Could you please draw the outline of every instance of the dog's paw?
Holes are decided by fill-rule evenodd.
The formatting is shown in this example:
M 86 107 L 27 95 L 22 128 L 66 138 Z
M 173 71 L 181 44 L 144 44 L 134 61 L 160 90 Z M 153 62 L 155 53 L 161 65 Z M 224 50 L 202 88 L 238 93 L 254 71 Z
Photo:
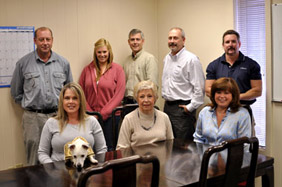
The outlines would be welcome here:
M 96 159 L 95 160 L 93 156 L 90 156 L 89 159 L 92 164 L 98 164 L 98 161 Z

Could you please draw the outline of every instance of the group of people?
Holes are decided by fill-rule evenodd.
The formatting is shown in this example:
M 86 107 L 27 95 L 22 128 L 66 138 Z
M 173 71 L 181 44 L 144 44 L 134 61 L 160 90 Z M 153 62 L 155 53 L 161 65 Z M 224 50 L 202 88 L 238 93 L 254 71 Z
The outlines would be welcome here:
M 168 36 L 168 46 L 171 51 L 164 59 L 164 65 L 162 79 L 162 96 L 165 100 L 164 112 L 153 108 L 158 97 L 158 63 L 154 56 L 143 49 L 145 39 L 142 30 L 132 29 L 128 37 L 128 43 L 132 51 L 121 66 L 113 61 L 113 54 L 110 42 L 103 38 L 99 39 L 94 46 L 93 60 L 83 69 L 78 84 L 73 82 L 70 64 L 66 59 L 52 51 L 53 37 L 51 29 L 46 27 L 41 27 L 35 30 L 34 41 L 37 47 L 35 51 L 28 54 L 17 62 L 11 83 L 11 94 L 15 101 L 20 104 L 24 110 L 23 121 L 24 140 L 28 165 L 38 164 L 38 156 L 41 164 L 64 159 L 63 150 L 64 144 L 79 136 L 83 136 L 93 148 L 95 153 L 101 153 L 115 149 L 113 145 L 112 132 L 112 110 L 122 104 L 138 103 L 138 108 L 126 116 L 122 123 L 118 140 L 117 149 L 175 138 L 188 139 L 204 143 L 215 144 L 228 139 L 238 138 L 244 136 L 251 136 L 253 118 L 250 105 L 255 102 L 255 98 L 261 95 L 262 87 L 260 68 L 258 63 L 242 54 L 239 50 L 241 44 L 239 34 L 233 30 L 229 30 L 224 33 L 222 46 L 225 51 L 223 55 L 208 65 L 206 80 L 198 57 L 185 48 L 185 34 L 182 28 L 176 27 L 170 29 Z M 200 112 L 195 131 L 196 111 L 204 102 L 205 91 L 210 98 L 212 103 Z M 86 111 L 96 111 L 102 114 L 104 132 L 95 117 L 86 115 Z

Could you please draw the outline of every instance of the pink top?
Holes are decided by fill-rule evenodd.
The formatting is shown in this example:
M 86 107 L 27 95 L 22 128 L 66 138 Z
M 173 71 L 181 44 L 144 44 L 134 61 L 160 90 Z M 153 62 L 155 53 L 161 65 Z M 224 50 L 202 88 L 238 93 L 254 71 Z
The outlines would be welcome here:
M 120 65 L 116 63 L 112 63 L 110 68 L 101 76 L 97 86 L 96 75 L 96 70 L 95 66 L 93 62 L 92 62 L 84 68 L 81 74 L 80 78 L 79 83 L 84 91 L 86 98 L 87 105 L 86 108 L 89 111 L 95 111 L 100 112 L 103 117 L 103 120 L 106 120 L 111 114 L 113 109 L 120 105 L 125 93 L 125 75 L 123 69 Z

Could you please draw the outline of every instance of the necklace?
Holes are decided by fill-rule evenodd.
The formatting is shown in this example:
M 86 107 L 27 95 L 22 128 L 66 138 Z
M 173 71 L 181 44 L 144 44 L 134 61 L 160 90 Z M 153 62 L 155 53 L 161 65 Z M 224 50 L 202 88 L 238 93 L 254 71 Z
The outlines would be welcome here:
M 139 124 L 143 129 L 147 131 L 151 129 L 155 124 L 156 120 L 156 115 L 154 110 L 154 120 L 152 124 L 151 123 L 150 127 L 146 127 L 141 124 L 140 113 L 139 115 L 139 110 L 137 110 L 139 120 Z

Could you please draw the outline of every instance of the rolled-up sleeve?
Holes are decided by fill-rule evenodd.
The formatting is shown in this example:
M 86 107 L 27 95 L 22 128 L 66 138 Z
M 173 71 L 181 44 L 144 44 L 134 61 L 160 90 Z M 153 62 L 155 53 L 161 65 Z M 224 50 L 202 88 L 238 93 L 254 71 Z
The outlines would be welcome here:
M 187 109 L 191 112 L 195 110 L 199 107 L 204 103 L 204 91 L 205 79 L 201 64 L 198 58 L 194 58 L 192 64 L 191 62 L 189 68 L 188 72 L 190 72 L 190 83 L 193 87 L 194 88 L 193 93 L 191 97 L 191 103 L 187 105 Z

